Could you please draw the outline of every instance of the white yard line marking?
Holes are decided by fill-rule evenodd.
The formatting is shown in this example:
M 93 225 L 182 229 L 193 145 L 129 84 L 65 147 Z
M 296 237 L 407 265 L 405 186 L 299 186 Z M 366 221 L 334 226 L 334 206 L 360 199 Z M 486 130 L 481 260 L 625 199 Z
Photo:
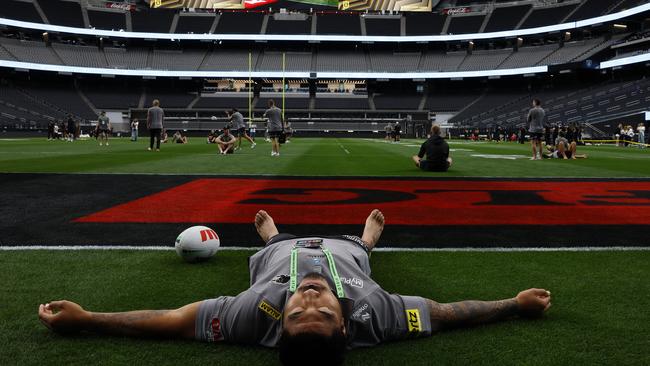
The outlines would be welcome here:
M 350 152 L 343 146 L 339 140 L 337 140 L 338 145 L 344 150 L 346 154 L 350 154 Z
M 376 248 L 372 252 L 580 252 L 635 251 L 650 251 L 650 247 L 626 247 L 622 246 L 600 247 L 587 246 L 583 247 L 535 247 L 507 248 L 503 247 L 485 248 L 468 247 L 466 248 L 411 248 L 389 247 Z M 172 251 L 176 249 L 172 246 L 135 246 L 131 245 L 121 246 L 112 245 L 102 246 L 98 245 L 76 246 L 50 246 L 39 245 L 35 246 L 0 246 L 0 252 L 5 251 L 67 251 L 97 250 L 100 251 L 120 250 L 137 251 Z M 219 251 L 256 251 L 262 249 L 262 247 L 229 246 L 219 248 Z

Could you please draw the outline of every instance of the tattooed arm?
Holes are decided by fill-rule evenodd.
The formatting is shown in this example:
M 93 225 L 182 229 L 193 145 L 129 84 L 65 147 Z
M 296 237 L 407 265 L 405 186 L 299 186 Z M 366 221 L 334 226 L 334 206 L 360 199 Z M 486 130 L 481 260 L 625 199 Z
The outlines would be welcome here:
M 427 299 L 433 331 L 466 326 L 470 326 L 502 320 L 517 316 L 526 316 L 531 317 L 540 316 L 551 306 L 550 299 L 551 301 L 550 292 L 543 289 L 531 289 L 520 292 L 515 298 L 497 301 L 465 301 L 454 303 L 443 304 Z
M 195 320 L 200 301 L 174 310 L 150 310 L 119 313 L 96 313 L 87 311 L 77 304 L 69 301 L 54 301 L 50 303 L 39 306 L 39 318 L 45 326 L 57 332 L 64 333 L 70 333 L 83 331 L 124 336 L 143 337 L 194 338 L 195 330 Z

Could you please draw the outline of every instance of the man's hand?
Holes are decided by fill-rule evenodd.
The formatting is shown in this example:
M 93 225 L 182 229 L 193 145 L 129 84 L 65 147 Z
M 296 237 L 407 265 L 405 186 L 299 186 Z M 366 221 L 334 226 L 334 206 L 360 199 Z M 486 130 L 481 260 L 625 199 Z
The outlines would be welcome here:
M 40 304 L 38 313 L 40 321 L 47 327 L 55 332 L 64 333 L 71 333 L 81 331 L 89 318 L 89 313 L 77 304 L 72 302 L 63 300 L 64 301 L 54 301 L 45 305 Z
M 545 311 L 549 309 L 551 305 L 551 292 L 544 289 L 531 288 L 520 292 L 516 297 L 520 315 L 526 317 L 541 317 Z

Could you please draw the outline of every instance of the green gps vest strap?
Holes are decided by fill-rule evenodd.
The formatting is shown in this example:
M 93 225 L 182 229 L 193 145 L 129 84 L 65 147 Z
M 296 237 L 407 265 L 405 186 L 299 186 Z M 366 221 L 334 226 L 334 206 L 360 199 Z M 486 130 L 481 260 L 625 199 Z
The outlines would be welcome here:
M 335 285 L 338 298 L 344 298 L 345 294 L 343 288 L 342 283 L 339 277 L 333 257 L 330 250 L 326 248 L 321 248 L 328 261 L 329 266 L 331 275 Z M 297 259 L 298 255 L 298 249 L 294 247 L 291 251 L 290 274 L 290 282 L 289 291 L 295 292 L 297 288 L 297 269 L 298 263 Z

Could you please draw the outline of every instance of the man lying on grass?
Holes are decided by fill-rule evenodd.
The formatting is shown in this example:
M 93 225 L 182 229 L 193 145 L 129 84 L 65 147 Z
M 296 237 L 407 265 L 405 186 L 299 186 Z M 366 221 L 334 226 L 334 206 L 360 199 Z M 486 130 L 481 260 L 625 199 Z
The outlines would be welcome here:
M 174 310 L 139 311 L 120 313 L 92 313 L 69 301 L 55 301 L 39 306 L 38 315 L 44 325 L 57 332 L 68 333 L 84 331 L 122 336 L 184 338 L 212 342 L 222 341 L 279 348 L 281 362 L 286 365 L 302 365 L 306 359 L 312 365 L 340 365 L 346 349 L 375 345 L 382 342 L 426 336 L 444 329 L 477 325 L 517 317 L 539 317 L 551 306 L 550 292 L 543 289 L 529 289 L 521 292 L 514 298 L 497 301 L 467 301 L 444 304 L 420 297 L 389 294 L 370 278 L 369 254 L 376 244 L 384 228 L 384 216 L 378 209 L 368 215 L 361 238 L 354 236 L 298 238 L 288 234 L 279 234 L 272 217 L 262 210 L 255 215 L 255 227 L 267 246 L 250 258 L 251 288 L 234 297 L 227 296 L 196 302 Z

